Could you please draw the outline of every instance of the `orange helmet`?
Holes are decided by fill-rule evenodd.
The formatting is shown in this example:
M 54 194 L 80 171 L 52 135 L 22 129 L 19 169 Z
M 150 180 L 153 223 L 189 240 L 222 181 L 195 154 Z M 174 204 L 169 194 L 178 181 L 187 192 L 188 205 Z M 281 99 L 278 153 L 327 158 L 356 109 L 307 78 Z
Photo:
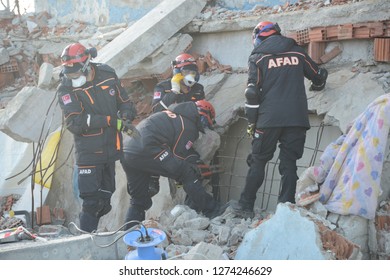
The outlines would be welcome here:
M 195 65 L 196 67 L 196 62 L 193 56 L 189 54 L 185 53 L 178 55 L 172 63 L 173 68 L 179 68 L 179 69 L 185 66 L 190 65 Z
M 97 49 L 93 47 L 86 49 L 82 44 L 78 43 L 74 43 L 67 46 L 63 51 L 61 55 L 61 60 L 64 67 L 63 72 L 65 74 L 69 73 L 73 73 L 79 71 L 85 72 L 89 64 L 89 61 L 97 56 Z
M 84 63 L 88 58 L 88 53 L 83 45 L 79 43 L 74 43 L 69 45 L 62 51 L 61 57 L 62 65 L 72 67 L 72 65 L 70 64 L 77 63 Z
M 277 34 L 280 34 L 281 30 L 278 24 L 277 23 L 273 23 L 268 21 L 263 21 L 265 22 L 260 22 L 254 29 L 252 33 L 252 37 L 254 45 L 256 45 L 256 40 L 259 39 L 260 39 L 260 41 L 266 37 Z
M 207 120 L 206 126 L 210 128 L 210 130 L 215 122 L 215 110 L 212 104 L 209 102 L 205 100 L 199 100 L 195 102 L 195 103 L 198 109 L 198 111 L 201 117 L 201 121 L 202 121 L 202 117 Z
M 198 82 L 200 77 L 197 66 L 196 61 L 192 55 L 185 53 L 183 53 L 178 56 L 175 59 L 172 63 L 173 71 L 173 75 L 180 73 L 184 70 L 194 71 L 196 73 L 194 78 L 196 82 Z

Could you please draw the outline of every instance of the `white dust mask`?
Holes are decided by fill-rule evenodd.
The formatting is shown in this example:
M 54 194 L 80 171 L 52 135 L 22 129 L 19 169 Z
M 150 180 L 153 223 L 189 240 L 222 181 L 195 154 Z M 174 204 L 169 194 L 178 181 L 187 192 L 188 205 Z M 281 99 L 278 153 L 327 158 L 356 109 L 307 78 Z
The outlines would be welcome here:
M 86 83 L 86 76 L 82 75 L 76 79 L 72 79 L 71 82 L 72 80 L 72 86 L 76 88 L 79 87 L 80 87 Z

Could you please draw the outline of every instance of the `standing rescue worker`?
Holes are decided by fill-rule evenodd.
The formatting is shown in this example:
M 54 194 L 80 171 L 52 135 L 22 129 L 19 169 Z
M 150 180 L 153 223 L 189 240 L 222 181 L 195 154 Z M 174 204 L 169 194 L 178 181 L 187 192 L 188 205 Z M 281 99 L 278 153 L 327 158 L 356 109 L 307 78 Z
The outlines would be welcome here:
M 192 147 L 200 132 L 204 133 L 206 127 L 211 128 L 214 122 L 215 114 L 214 107 L 207 101 L 202 100 L 194 102 L 185 102 L 171 105 L 167 110 L 153 114 L 139 123 L 137 127 L 140 134 L 140 138 L 126 138 L 124 142 L 124 158 L 122 164 L 127 176 L 127 187 L 130 197 L 130 206 L 127 213 L 126 222 L 134 220 L 141 221 L 145 220 L 145 213 L 152 205 L 152 200 L 148 188 L 152 174 L 162 176 L 177 180 L 183 183 L 183 187 L 189 198 L 204 215 L 210 218 L 220 215 L 225 209 L 206 192 L 202 184 L 202 171 L 197 164 L 200 156 Z M 128 228 L 133 225 L 129 222 Z M 207 174 L 207 170 L 202 170 Z
M 195 59 L 190 54 L 184 53 L 176 57 L 174 61 L 172 61 L 173 75 L 172 79 L 165 80 L 157 84 L 154 89 L 154 94 L 152 104 L 152 108 L 153 112 L 158 112 L 167 109 L 171 104 L 184 102 L 201 100 L 205 98 L 204 87 L 198 83 L 200 77 Z
M 61 57 L 63 69 L 60 75 L 61 82 L 57 89 L 58 99 L 65 118 L 66 127 L 74 135 L 75 149 L 75 158 L 78 177 L 79 197 L 83 199 L 81 212 L 79 216 L 81 230 L 91 232 L 97 229 L 99 219 L 111 210 L 111 197 L 115 190 L 115 162 L 122 157 L 122 131 L 130 135 L 136 132 L 135 127 L 130 123 L 136 117 L 136 111 L 127 93 L 122 86 L 113 68 L 105 64 L 89 62 L 98 55 L 95 48 L 86 49 L 81 43 L 74 43 L 67 46 L 63 51 Z
M 248 134 L 253 137 L 252 144 L 252 151 L 248 158 L 249 169 L 247 175 L 245 185 L 237 205 L 232 205 L 237 215 L 248 217 L 253 217 L 253 210 L 257 192 L 263 182 L 265 174 L 265 168 L 268 161 L 272 159 L 278 143 L 280 149 L 279 158 L 280 162 L 279 169 L 281 176 L 282 188 L 278 198 L 278 202 L 295 202 L 294 198 L 296 187 L 296 182 L 298 178 L 296 161 L 302 157 L 306 136 L 306 132 L 310 127 L 308 115 L 308 107 L 304 81 L 305 77 L 311 81 L 310 90 L 319 91 L 324 89 L 328 73 L 325 69 L 321 69 L 293 39 L 282 36 L 281 31 L 277 23 L 265 21 L 258 24 L 253 31 L 253 40 L 254 48 L 248 60 L 248 79 L 245 94 L 246 99 L 245 110 L 248 121 Z

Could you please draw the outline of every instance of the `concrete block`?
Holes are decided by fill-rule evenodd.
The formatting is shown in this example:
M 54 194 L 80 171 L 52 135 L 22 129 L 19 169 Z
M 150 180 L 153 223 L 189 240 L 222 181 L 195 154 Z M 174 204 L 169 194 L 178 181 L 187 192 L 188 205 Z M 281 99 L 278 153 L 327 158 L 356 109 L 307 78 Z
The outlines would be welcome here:
M 216 245 L 210 244 L 204 242 L 200 242 L 200 243 L 193 247 L 187 254 L 184 258 L 184 259 L 189 260 L 219 260 L 223 259 L 223 255 L 222 257 L 223 252 L 222 248 Z
M 280 203 L 277 207 L 275 215 L 271 219 L 264 221 L 261 225 L 247 233 L 244 238 L 237 251 L 235 258 L 237 260 L 247 260 L 251 259 L 264 260 L 321 260 L 332 259 L 331 255 L 323 250 L 318 229 L 314 222 L 303 216 L 298 211 L 291 209 L 287 203 Z
M 158 5 L 143 17 L 105 46 L 101 50 L 95 61 L 98 62 L 106 63 L 115 69 L 119 78 L 125 75 L 129 69 L 154 52 L 158 48 L 168 39 L 190 22 L 197 15 L 198 15 L 205 6 L 207 2 L 206 0 L 193 1 L 189 0 L 165 0 Z
M 49 88 L 50 86 L 51 78 L 52 80 L 54 66 L 52 64 L 48 63 L 44 62 L 46 63 L 42 63 L 42 64 L 39 71 L 38 88 Z
M 26 142 L 40 142 L 42 135 L 46 135 L 47 131 L 52 132 L 62 125 L 62 114 L 56 101 L 56 95 L 54 91 L 48 91 L 34 87 L 24 87 L 8 104 L 6 108 L 0 112 L 0 130 L 17 141 Z
M 0 259 L 3 260 L 123 260 L 128 251 L 127 250 L 127 246 L 119 235 L 124 235 L 121 231 L 113 235 L 112 233 L 102 233 L 97 236 L 93 236 L 89 234 L 85 234 L 78 236 L 64 236 L 60 238 L 50 239 L 40 239 L 36 241 L 28 240 L 6 244 L 2 244 L 0 248 Z M 118 241 L 111 246 L 103 246 L 113 242 L 118 237 Z
M 227 129 L 229 125 L 233 124 L 238 118 L 239 111 L 244 109 L 245 99 L 244 93 L 246 86 L 247 74 L 236 74 L 232 75 L 229 75 L 227 79 L 218 92 L 216 92 L 213 98 L 209 100 L 213 105 L 215 109 L 216 113 L 216 123 L 215 128 L 218 133 L 223 133 Z
M 199 153 L 200 157 L 205 163 L 209 163 L 213 158 L 216 152 L 219 148 L 221 142 L 220 135 L 216 132 L 212 130 L 207 129 L 206 128 L 205 133 L 206 134 L 200 133 L 199 137 L 200 138 L 195 141 L 193 148 Z
M 171 65 L 171 61 L 178 55 L 186 50 L 190 46 L 193 39 L 190 35 L 186 34 L 181 34 L 172 37 L 168 40 L 160 47 L 150 55 L 146 58 L 129 69 L 126 74 L 123 78 L 128 78 L 133 79 L 139 77 L 153 77 L 157 75 L 165 74 L 166 70 L 170 76 L 172 72 Z
M 8 49 L 2 48 L 0 48 L 0 65 L 7 63 L 10 59 L 9 54 L 7 50 Z

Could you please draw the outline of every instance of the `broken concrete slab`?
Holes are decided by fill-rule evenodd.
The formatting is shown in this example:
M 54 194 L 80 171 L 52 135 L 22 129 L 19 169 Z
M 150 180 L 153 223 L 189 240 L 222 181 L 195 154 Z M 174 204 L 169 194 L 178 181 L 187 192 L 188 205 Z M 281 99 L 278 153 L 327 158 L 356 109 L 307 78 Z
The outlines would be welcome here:
M 245 96 L 244 92 L 246 87 L 247 74 L 233 74 L 228 76 L 228 77 L 221 87 L 218 92 L 215 93 L 214 97 L 209 100 L 213 105 L 215 109 L 216 113 L 216 128 L 217 132 L 221 134 L 225 132 L 229 128 L 227 127 L 237 121 L 238 117 L 238 112 L 244 109 L 245 100 Z
M 206 99 L 209 100 L 214 97 L 214 96 L 220 89 L 227 78 L 229 74 L 223 73 L 215 73 L 217 74 L 207 75 L 209 76 L 201 75 L 200 77 L 200 81 L 198 82 L 204 86 L 204 91 L 206 95 Z
M 353 2 L 348 5 L 348 10 L 337 5 L 327 7 L 327 13 L 318 12 L 322 7 L 300 10 L 287 13 L 275 13 L 266 15 L 266 21 L 277 22 L 281 26 L 283 34 L 287 30 L 298 30 L 318 26 L 320 21 L 324 26 L 329 25 L 338 25 L 352 22 L 354 23 L 361 22 L 376 20 L 389 20 L 388 11 L 390 7 L 389 1 L 375 0 L 371 0 L 369 4 L 365 2 Z M 214 33 L 228 30 L 229 32 L 246 29 L 252 31 L 259 21 L 259 16 L 253 16 L 249 17 L 238 17 L 235 21 L 234 19 L 228 20 L 224 19 L 214 20 L 200 20 L 198 19 L 193 21 L 183 29 L 183 32 L 190 33 Z M 299 17 L 299 21 L 295 20 Z
M 115 69 L 119 78 L 123 77 L 129 69 L 141 61 L 146 57 L 152 53 L 164 43 L 167 39 L 171 37 L 179 30 L 189 23 L 205 6 L 207 2 L 206 0 L 193 1 L 189 0 L 165 0 L 136 22 L 112 41 L 102 48 L 98 56 L 94 61 L 106 63 Z
M 77 236 L 68 236 L 48 241 L 41 240 L 33 241 L 23 241 L 15 243 L 3 244 L 0 248 L 0 259 L 5 260 L 123 260 L 128 252 L 126 245 L 121 238 L 111 246 L 102 247 L 112 242 L 121 235 L 123 235 L 123 232 L 117 232 L 116 234 L 108 233 L 100 233 L 99 236 L 92 236 L 88 234 Z
M 7 50 L 8 49 L 2 48 L 0 48 L 0 65 L 4 64 L 8 62 L 9 62 L 10 59 L 9 54 Z
M 62 123 L 62 113 L 58 106 L 57 97 L 55 92 L 45 90 L 35 87 L 24 87 L 8 104 L 6 108 L 0 112 L 0 130 L 17 141 L 26 142 L 37 142 L 44 140 L 42 137 L 60 127 Z
M 318 115 L 325 114 L 324 124 L 339 126 L 341 130 L 345 133 L 347 127 L 359 114 L 363 112 L 368 105 L 376 98 L 386 93 L 385 92 L 381 84 L 374 79 L 374 74 L 370 72 L 366 73 L 355 73 L 346 69 L 344 69 L 330 74 L 324 91 L 316 92 L 307 91 L 309 110 L 313 110 L 317 112 Z
M 40 68 L 39 75 L 38 83 L 38 87 L 43 89 L 48 88 L 50 87 L 51 79 L 52 79 L 54 66 L 52 64 L 44 62 L 41 66 Z
M 369 228 L 367 219 L 358 216 L 352 215 L 340 215 L 337 225 L 339 227 L 335 230 L 352 242 L 360 246 L 360 250 L 363 255 L 363 259 L 369 259 L 369 253 L 368 242 L 369 236 L 368 230 Z
M 189 260 L 222 260 L 224 259 L 223 255 L 223 251 L 220 247 L 216 245 L 210 244 L 203 242 L 201 242 L 195 246 L 185 255 L 184 259 Z
M 256 228 L 248 232 L 244 237 L 243 241 L 237 251 L 235 258 L 237 260 L 291 260 L 326 260 L 333 259 L 332 255 L 328 252 L 324 251 L 322 246 L 321 239 L 317 226 L 313 221 L 303 216 L 299 210 L 291 208 L 289 203 L 279 203 L 274 216 L 263 222 Z
M 200 133 L 199 137 L 200 138 L 195 141 L 193 148 L 199 153 L 200 157 L 205 163 L 209 163 L 213 158 L 218 149 L 219 149 L 221 141 L 220 136 L 218 133 L 212 130 L 206 129 L 206 134 Z
M 151 77 L 160 74 L 164 73 L 171 68 L 171 63 L 174 58 L 178 55 L 186 50 L 190 46 L 193 39 L 190 35 L 186 34 L 178 34 L 177 36 L 173 36 L 168 40 L 159 48 L 152 54 L 129 69 L 127 73 L 121 78 L 126 79 L 133 79 L 139 77 Z

